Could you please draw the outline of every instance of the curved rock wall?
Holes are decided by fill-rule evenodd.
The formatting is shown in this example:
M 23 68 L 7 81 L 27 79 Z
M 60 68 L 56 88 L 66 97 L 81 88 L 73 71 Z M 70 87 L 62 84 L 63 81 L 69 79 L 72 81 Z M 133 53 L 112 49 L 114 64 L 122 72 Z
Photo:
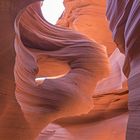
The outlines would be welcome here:
M 31 130 L 28 125 L 18 104 L 15 98 L 15 91 L 14 70 L 15 54 L 14 49 L 14 40 L 15 36 L 14 27 L 14 21 L 16 16 L 19 12 L 21 10 L 29 4 L 38 0 L 10 0 L 1 0 L 0 3 L 0 30 L 1 28 L 0 35 L 0 109 L 1 107 L 0 116 L 0 139 L 3 140 L 8 140 L 10 139 L 17 140 L 21 139 L 26 140 L 31 140 Z
M 108 59 L 105 48 L 90 40 L 85 36 L 75 31 L 65 28 L 52 25 L 45 21 L 40 15 L 33 4 L 27 8 L 22 14 L 17 17 L 15 26 L 16 32 L 15 48 L 16 52 L 15 74 L 16 88 L 16 97 L 27 120 L 33 129 L 36 129 L 35 124 L 40 129 L 47 125 L 51 121 L 55 120 L 61 117 L 78 115 L 84 113 L 86 113 L 93 108 L 92 99 L 92 94 L 97 82 L 108 75 L 109 70 L 108 65 Z M 51 59 L 53 60 L 55 59 L 64 62 L 68 64 L 70 68 L 69 72 L 61 78 L 51 79 L 45 79 L 42 83 L 38 85 L 35 81 L 36 76 L 38 72 L 38 60 L 42 58 L 43 57 L 46 62 L 46 66 L 42 69 L 47 69 L 47 61 Z
M 118 49 L 115 49 L 116 45 L 113 43 L 112 39 L 107 23 L 105 15 L 105 1 L 85 1 L 78 0 L 74 1 L 64 1 L 66 9 L 56 25 L 67 27 L 79 31 L 87 36 L 92 39 L 97 41 L 101 44 L 106 45 L 105 47 L 107 48 L 110 62 L 111 71 L 110 75 L 106 78 L 100 81 L 99 82 L 94 93 L 93 99 L 94 103 L 94 107 L 92 111 L 87 114 L 82 116 L 69 118 L 61 119 L 55 122 L 61 125 L 66 124 L 65 128 L 69 130 L 69 126 L 74 125 L 71 130 L 72 132 L 75 126 L 83 128 L 82 123 L 91 122 L 97 123 L 95 125 L 101 124 L 105 125 L 105 120 L 111 117 L 112 119 L 116 116 L 122 116 L 119 114 L 127 112 L 127 105 L 128 101 L 127 94 L 128 94 L 127 87 L 127 80 L 122 71 L 124 61 L 125 57 Z M 99 130 L 103 132 L 100 134 L 92 132 L 93 136 L 92 135 L 88 136 L 90 133 L 90 127 L 86 130 L 85 128 L 84 133 L 85 139 L 108 139 L 111 137 L 115 139 L 124 140 L 126 131 L 127 119 L 127 115 L 124 115 L 123 119 L 118 119 L 120 126 L 114 130 L 112 125 L 110 121 L 110 128 L 108 132 L 104 132 L 103 127 Z M 48 136 L 49 131 L 57 131 L 49 138 L 57 140 L 61 137 L 62 139 L 68 137 L 68 133 L 64 135 L 61 130 L 62 126 L 56 129 L 52 126 L 51 130 L 47 128 L 41 133 L 39 139 L 43 137 Z M 79 132 L 75 130 L 75 134 L 72 134 L 74 140 L 81 139 Z M 97 127 L 94 128 L 91 129 L 96 132 Z M 117 132 L 118 129 L 122 131 L 120 132 Z M 116 135 L 111 132 L 115 131 Z M 118 133 L 120 137 L 118 137 Z
M 107 51 L 109 56 L 111 71 L 110 75 L 102 81 L 99 82 L 95 91 L 96 92 L 100 94 L 103 93 L 111 92 L 114 90 L 123 88 L 123 84 L 126 88 L 127 86 L 127 80 L 124 75 L 123 72 L 123 68 L 125 56 L 117 49 L 116 50 L 116 45 L 113 41 L 111 33 L 108 27 L 108 23 L 106 17 L 106 7 L 108 6 L 104 0 L 94 1 L 96 0 L 87 0 L 89 1 L 81 0 L 74 0 L 76 1 L 70 0 L 64 0 L 64 4 L 66 9 L 58 21 L 57 24 L 58 25 L 70 28 L 71 29 L 76 30 L 84 34 L 91 39 L 96 41 L 107 48 Z
M 104 0 L 97 0 L 99 1 L 93 0 L 64 0 L 64 5 L 66 9 L 65 10 L 63 14 L 57 24 L 61 26 L 69 27 L 70 28 L 78 31 L 84 34 L 90 38 L 103 45 L 107 48 L 108 55 L 110 56 L 116 47 L 112 40 L 112 36 L 110 31 L 108 27 L 108 25 L 105 14 L 106 12 L 106 1 Z
M 0 86 L 0 93 L 1 97 L 0 102 L 0 106 L 2 109 L 0 115 L 0 139 L 5 140 L 13 139 L 14 140 L 29 140 L 34 139 L 45 125 L 54 120 L 63 116 L 69 116 L 84 113 L 92 108 L 91 98 L 97 82 L 103 78 L 108 74 L 108 65 L 106 53 L 103 45 L 106 46 L 110 58 L 110 62 L 113 68 L 111 74 L 105 79 L 99 82 L 95 91 L 98 92 L 93 98 L 95 108 L 87 115 L 76 118 L 74 118 L 75 122 L 82 120 L 88 120 L 89 116 L 95 122 L 100 122 L 104 125 L 104 120 L 110 117 L 113 118 L 113 113 L 116 117 L 121 113 L 127 112 L 127 89 L 122 90 L 123 78 L 122 69 L 123 63 L 121 62 L 124 56 L 117 50 L 111 38 L 111 34 L 108 28 L 106 19 L 105 17 L 106 5 L 104 0 L 87 0 L 65 0 L 64 2 L 66 9 L 57 24 L 59 27 L 54 26 L 44 21 L 40 9 L 40 3 L 38 3 L 28 7 L 26 11 L 18 12 L 31 3 L 38 0 L 30 0 L 18 1 L 14 0 L 10 2 L 8 1 L 0 1 L 0 14 L 1 20 L 0 24 L 1 28 L 0 51 L 0 67 L 1 65 L 0 74 L 1 79 Z M 127 76 L 130 70 L 129 83 L 130 95 L 129 99 L 130 117 L 128 127 L 127 139 L 139 139 L 139 127 L 137 122 L 139 121 L 139 112 L 137 108 L 139 101 L 138 96 L 139 82 L 139 67 L 138 63 L 139 59 L 139 29 L 139 1 L 114 1 L 108 0 L 107 7 L 107 16 L 110 21 L 110 27 L 113 33 L 113 39 L 122 52 L 125 52 L 126 56 L 124 69 Z M 37 76 L 52 76 L 56 71 L 56 75 L 62 73 L 62 77 L 57 79 L 48 79 L 36 81 Z M 14 30 L 14 21 L 17 14 L 15 27 L 16 35 L 15 43 L 16 53 L 15 76 L 15 80 L 13 71 L 14 67 L 15 55 L 13 44 L 15 35 Z M 121 139 L 123 140 L 125 131 L 126 121 L 126 114 L 123 122 L 119 127 L 120 127 L 124 124 L 121 134 Z M 56 63 L 66 69 L 64 70 L 54 67 Z M 15 88 L 15 81 L 16 79 L 16 100 L 14 94 Z M 56 123 L 63 123 L 63 119 Z M 108 85 L 111 79 L 113 84 Z M 45 70 L 47 68 L 52 69 L 52 71 Z M 100 45 L 91 40 L 96 40 Z M 70 30 L 64 27 L 70 28 L 76 31 Z M 137 130 L 135 135 L 133 129 Z M 72 120 L 67 119 L 67 123 Z M 119 9 L 118 12 L 114 9 Z M 136 98 L 132 95 L 135 94 Z M 102 119 L 99 121 L 98 118 Z
M 139 47 L 140 43 L 139 44 L 140 30 L 140 1 L 134 0 L 135 1 L 127 0 L 123 1 L 119 0 L 108 0 L 107 13 L 108 20 L 110 21 L 110 28 L 113 34 L 113 38 L 117 45 L 120 50 L 125 53 L 125 62 L 124 71 L 128 78 L 129 98 L 128 102 L 129 112 L 129 116 L 127 134 L 126 139 L 129 140 L 136 140 L 140 139 L 140 135 L 139 131 L 140 125 L 139 120 L 140 122 L 140 110 L 139 112 L 140 107 L 139 102 L 140 102 L 139 91 L 140 83 L 139 85 L 140 77 L 140 71 L 139 73 L 140 67 L 140 63 L 139 65 L 140 59 L 140 51 Z

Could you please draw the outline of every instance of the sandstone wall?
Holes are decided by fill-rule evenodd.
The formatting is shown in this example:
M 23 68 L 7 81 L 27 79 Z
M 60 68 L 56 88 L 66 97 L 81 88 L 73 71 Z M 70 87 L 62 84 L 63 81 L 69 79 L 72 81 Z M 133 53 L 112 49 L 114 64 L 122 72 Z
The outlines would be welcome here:
M 66 9 L 63 14 L 61 18 L 58 22 L 58 26 L 59 24 L 62 26 L 68 27 L 72 29 L 76 30 L 86 35 L 90 38 L 105 46 L 106 46 L 109 56 L 113 52 L 116 47 L 112 39 L 112 35 L 108 27 L 108 23 L 106 19 L 106 1 L 104 0 L 97 0 L 99 1 L 91 0 L 64 0 L 64 5 Z

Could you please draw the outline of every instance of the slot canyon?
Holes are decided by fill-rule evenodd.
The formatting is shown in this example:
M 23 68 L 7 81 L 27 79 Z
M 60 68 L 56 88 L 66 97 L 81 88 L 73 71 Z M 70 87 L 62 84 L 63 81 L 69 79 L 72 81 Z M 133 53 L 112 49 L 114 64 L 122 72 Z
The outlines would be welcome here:
M 59 14 L 56 23 L 52 23 L 47 20 L 47 0 L 45 6 L 43 7 L 45 1 L 37 0 L 0 0 L 0 93 L 0 140 L 140 140 L 140 99 L 139 95 L 140 89 L 140 51 L 139 47 L 140 43 L 139 39 L 140 35 L 140 0 L 61 0 L 64 9 Z M 59 13 L 55 7 L 51 9 L 53 14 Z M 53 18 L 51 15 L 49 18 Z

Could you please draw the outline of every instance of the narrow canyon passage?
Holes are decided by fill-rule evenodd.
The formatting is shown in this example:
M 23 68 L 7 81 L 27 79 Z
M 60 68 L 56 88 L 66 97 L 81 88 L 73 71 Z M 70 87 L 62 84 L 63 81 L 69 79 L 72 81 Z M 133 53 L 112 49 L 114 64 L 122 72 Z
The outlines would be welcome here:
M 1 29 L 0 36 L 0 105 L 1 109 L 0 114 L 0 140 L 92 140 L 137 140 L 140 138 L 139 127 L 139 79 L 139 37 L 140 33 L 139 20 L 139 10 L 140 2 L 135 0 L 131 1 L 107 0 L 109 1 L 99 0 L 98 1 L 92 0 L 55 0 L 47 0 L 43 3 L 39 0 L 0 0 L 0 25 Z M 49 8 L 49 2 L 52 2 L 53 7 Z M 55 19 L 51 14 L 56 15 Z

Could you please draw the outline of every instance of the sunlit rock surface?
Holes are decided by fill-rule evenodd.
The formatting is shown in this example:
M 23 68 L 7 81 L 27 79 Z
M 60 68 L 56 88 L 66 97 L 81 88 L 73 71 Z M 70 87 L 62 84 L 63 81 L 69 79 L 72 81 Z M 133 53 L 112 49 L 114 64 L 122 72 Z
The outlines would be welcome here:
M 65 10 L 61 18 L 58 22 L 57 24 L 61 26 L 69 27 L 70 28 L 81 32 L 88 36 L 90 38 L 107 47 L 107 50 L 109 55 L 113 52 L 115 48 L 115 44 L 113 42 L 111 33 L 108 27 L 108 26 L 105 14 L 106 12 L 106 1 L 104 0 L 97 0 L 99 1 L 93 0 L 64 0 L 64 5 L 66 9 Z
M 15 92 L 16 98 L 21 107 L 22 110 L 25 117 L 33 131 L 34 135 L 39 133 L 48 123 L 62 117 L 79 115 L 87 113 L 93 108 L 93 102 L 92 95 L 95 88 L 97 82 L 108 76 L 109 72 L 109 66 L 108 59 L 105 47 L 102 46 L 94 42 L 78 32 L 67 28 L 52 25 L 45 21 L 42 17 L 38 11 L 36 4 L 31 6 L 30 6 L 24 11 L 16 17 L 15 27 L 16 35 L 15 44 L 16 56 L 15 69 L 15 74 L 16 90 Z M 51 79 L 46 78 L 43 82 L 37 83 L 35 80 L 41 68 L 46 70 L 48 63 L 56 63 L 54 62 L 61 63 L 60 65 L 69 66 L 69 71 L 64 75 L 62 77 Z M 47 70 L 45 74 L 44 72 L 42 76 L 49 77 Z M 57 69 L 57 67 L 51 67 L 50 65 L 49 69 Z M 46 66 L 40 67 L 43 62 Z M 40 71 L 40 75 L 42 74 Z
M 92 140 L 96 139 L 99 140 L 103 139 L 108 140 L 111 138 L 114 140 L 125 140 L 126 128 L 128 116 L 127 111 L 128 111 L 127 106 L 127 97 L 128 91 L 126 90 L 118 90 L 118 91 L 111 93 L 104 94 L 96 96 L 93 96 L 94 105 L 94 109 L 89 113 L 85 115 L 83 115 L 79 117 L 73 117 L 69 118 L 61 119 L 55 122 L 55 124 L 51 124 L 44 129 L 40 134 L 38 138 L 38 140 L 45 140 L 45 138 L 48 138 L 48 140 L 83 140 L 87 139 L 88 140 Z
M 5 140 L 31 140 L 38 136 L 37 140 L 111 140 L 125 140 L 126 133 L 128 140 L 137 140 L 140 138 L 139 133 L 139 67 L 139 15 L 139 1 L 124 1 L 108 0 L 106 5 L 104 0 L 97 1 L 93 0 L 83 1 L 85 0 L 65 0 L 64 2 L 66 9 L 57 24 L 59 28 L 48 23 L 43 19 L 40 8 L 40 2 L 29 7 L 25 10 L 19 13 L 19 11 L 34 1 L 18 1 L 10 2 L 1 0 L 0 5 L 1 27 L 0 54 L 0 76 L 1 80 L 0 85 L 0 93 L 1 97 L 0 102 L 1 111 L 0 116 L 0 139 Z M 127 107 L 128 101 L 128 96 L 127 79 L 122 72 L 124 71 L 126 76 L 129 76 L 129 104 L 130 114 L 127 133 L 126 130 L 128 115 L 128 111 Z M 15 26 L 16 38 L 15 43 L 16 53 L 15 76 L 15 81 L 13 72 L 14 66 L 15 56 L 13 44 L 15 35 L 14 30 L 14 21 L 17 14 Z M 107 57 L 103 46 L 107 47 L 108 58 L 110 65 L 110 74 L 106 77 L 108 70 Z M 113 33 L 114 45 L 105 15 L 107 6 L 107 17 L 110 22 L 110 28 Z M 97 41 L 98 45 L 87 38 Z M 16 81 L 16 99 L 14 94 L 15 88 Z M 74 116 L 83 113 L 85 115 Z M 47 124 L 55 120 L 55 123 Z M 116 45 L 120 50 L 116 49 Z M 90 113 L 86 113 L 91 109 Z M 120 51 L 124 53 L 123 55 Z M 124 61 L 125 64 L 123 68 Z
M 103 79 L 104 80 L 99 81 L 97 85 L 96 86 L 95 93 L 98 94 L 113 92 L 115 90 L 126 88 L 127 88 L 127 79 L 124 74 L 123 72 L 123 68 L 125 57 L 125 55 L 121 53 L 120 52 L 118 48 L 116 48 L 114 52 L 113 52 L 109 58 L 110 65 L 111 69 L 111 71 L 108 77 Z
M 61 139 L 70 140 L 85 140 L 85 139 L 89 140 L 93 139 L 100 140 L 104 139 L 105 140 L 113 139 L 114 140 L 125 140 L 128 115 L 126 112 L 128 112 L 127 106 L 128 102 L 128 98 L 127 96 L 128 92 L 127 87 L 127 79 L 123 73 L 123 68 L 125 57 L 125 55 L 121 53 L 118 49 L 115 49 L 116 45 L 114 44 L 112 39 L 111 34 L 108 28 L 107 23 L 105 16 L 105 1 L 84 1 L 78 0 L 76 1 L 64 1 L 66 9 L 57 24 L 60 26 L 68 27 L 71 29 L 77 30 L 84 34 L 90 38 L 97 41 L 106 47 L 108 51 L 110 65 L 111 71 L 108 77 L 100 81 L 99 81 L 93 94 L 93 104 L 94 108 L 87 115 L 83 115 L 79 117 L 76 117 L 61 119 L 55 122 L 55 124 L 51 124 L 43 130 L 38 139 L 40 140 L 49 136 L 48 140 L 57 140 Z M 107 127 L 106 122 L 108 123 L 109 127 Z M 55 125 L 57 122 L 60 126 Z
M 63 126 L 61 125 L 51 124 L 46 128 L 44 129 L 38 138 L 38 140 L 46 140 L 47 137 L 47 140 L 95 140 L 111 140 L 125 140 L 125 136 L 127 120 L 128 114 L 121 114 L 121 115 L 107 119 L 108 120 L 98 121 L 94 121 L 77 124 Z

